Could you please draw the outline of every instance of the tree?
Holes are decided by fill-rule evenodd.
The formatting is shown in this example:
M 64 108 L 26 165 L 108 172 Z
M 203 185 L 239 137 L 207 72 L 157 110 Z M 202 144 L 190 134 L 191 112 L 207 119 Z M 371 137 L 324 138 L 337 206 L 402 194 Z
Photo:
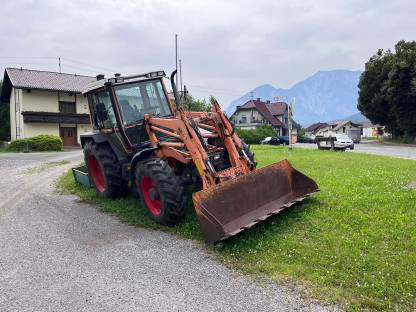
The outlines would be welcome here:
M 192 95 L 188 94 L 187 94 L 185 98 L 183 100 L 183 108 L 187 111 L 192 111 L 207 112 L 211 111 L 212 107 L 212 102 L 214 98 L 211 95 L 208 102 L 204 99 L 203 100 L 195 99 Z
M 399 41 L 395 47 L 395 52 L 379 50 L 365 65 L 365 70 L 360 78 L 359 89 L 358 109 L 373 123 L 384 125 L 395 137 L 404 136 L 413 140 L 416 135 L 416 41 L 411 42 Z
M 0 98 L 0 141 L 9 141 L 10 139 L 10 118 L 9 107 L 9 103 L 3 102 L 2 102 Z M 0 92 L 1 94 L 2 86 L 2 82 L 0 79 Z

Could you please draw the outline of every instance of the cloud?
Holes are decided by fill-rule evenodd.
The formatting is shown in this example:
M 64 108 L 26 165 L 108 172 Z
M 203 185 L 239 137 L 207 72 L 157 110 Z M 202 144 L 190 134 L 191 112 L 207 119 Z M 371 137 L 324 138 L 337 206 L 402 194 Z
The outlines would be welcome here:
M 183 63 L 184 80 L 193 94 L 203 98 L 213 94 L 225 105 L 235 98 L 260 84 L 270 83 L 278 87 L 287 87 L 321 69 L 362 69 L 365 61 L 380 48 L 392 48 L 399 39 L 414 40 L 416 33 L 416 21 L 413 16 L 416 9 L 415 1 L 328 1 L 324 0 L 306 1 L 160 1 L 52 1 L 10 1 L 2 4 L 2 17 L 0 21 L 0 57 L 9 56 L 56 57 L 55 59 L 10 59 L 0 58 L 0 69 L 5 68 L 7 62 L 34 63 L 38 64 L 22 64 L 23 67 L 56 70 L 58 56 L 62 57 L 62 64 L 64 72 L 74 72 L 94 75 L 101 71 L 111 74 L 115 72 L 134 73 L 162 68 L 170 72 L 174 67 L 174 34 L 179 33 L 179 50 Z M 100 67 L 88 67 L 85 63 Z

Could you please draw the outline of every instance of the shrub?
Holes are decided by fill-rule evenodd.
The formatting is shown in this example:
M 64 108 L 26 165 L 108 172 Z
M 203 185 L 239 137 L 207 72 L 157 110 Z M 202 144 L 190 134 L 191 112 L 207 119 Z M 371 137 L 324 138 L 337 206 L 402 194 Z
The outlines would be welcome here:
M 9 149 L 15 151 L 24 151 L 28 150 L 33 151 L 61 151 L 63 148 L 63 143 L 60 137 L 52 135 L 39 135 L 34 137 L 22 139 L 18 139 L 10 143 Z
M 249 144 L 259 144 L 261 140 L 262 140 L 267 137 L 271 137 L 276 136 L 276 132 L 271 126 L 267 125 L 264 125 L 256 129 L 251 130 L 247 130 L 238 128 L 236 128 L 236 132 L 239 137 Z

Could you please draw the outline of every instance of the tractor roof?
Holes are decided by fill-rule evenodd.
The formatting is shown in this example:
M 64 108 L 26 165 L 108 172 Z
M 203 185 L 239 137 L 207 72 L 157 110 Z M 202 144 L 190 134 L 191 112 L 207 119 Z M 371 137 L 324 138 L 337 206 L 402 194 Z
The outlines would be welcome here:
M 109 84 L 117 85 L 122 84 L 152 79 L 165 77 L 166 75 L 164 71 L 155 71 L 141 74 L 126 76 L 122 76 L 119 74 L 115 74 L 115 76 L 110 78 L 105 78 L 104 75 L 97 75 L 97 80 L 90 83 L 87 86 L 81 93 L 85 94 L 89 92 L 103 87 Z

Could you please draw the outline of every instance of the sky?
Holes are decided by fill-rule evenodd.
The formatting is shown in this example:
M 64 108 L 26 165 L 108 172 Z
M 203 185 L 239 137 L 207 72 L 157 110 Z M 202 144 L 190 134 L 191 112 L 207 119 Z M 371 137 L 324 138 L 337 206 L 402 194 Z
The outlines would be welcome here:
M 58 71 L 58 57 L 61 57 L 62 72 L 93 75 L 100 73 L 111 75 L 115 73 L 132 74 L 162 69 L 169 73 L 175 68 L 175 34 L 178 34 L 179 57 L 182 61 L 183 83 L 187 85 L 190 93 L 199 98 L 208 98 L 212 93 L 224 108 L 233 100 L 260 85 L 268 83 L 278 87 L 287 88 L 320 70 L 344 69 L 362 70 L 366 61 L 380 48 L 393 49 L 397 40 L 416 40 L 416 0 L 374 1 L 365 0 L 263 1 L 225 1 L 171 0 L 113 1 L 109 0 L 91 1 L 62 1 L 58 0 L 40 1 L 0 0 L 0 72 L 4 72 L 4 67 L 19 67 L 43 70 Z

